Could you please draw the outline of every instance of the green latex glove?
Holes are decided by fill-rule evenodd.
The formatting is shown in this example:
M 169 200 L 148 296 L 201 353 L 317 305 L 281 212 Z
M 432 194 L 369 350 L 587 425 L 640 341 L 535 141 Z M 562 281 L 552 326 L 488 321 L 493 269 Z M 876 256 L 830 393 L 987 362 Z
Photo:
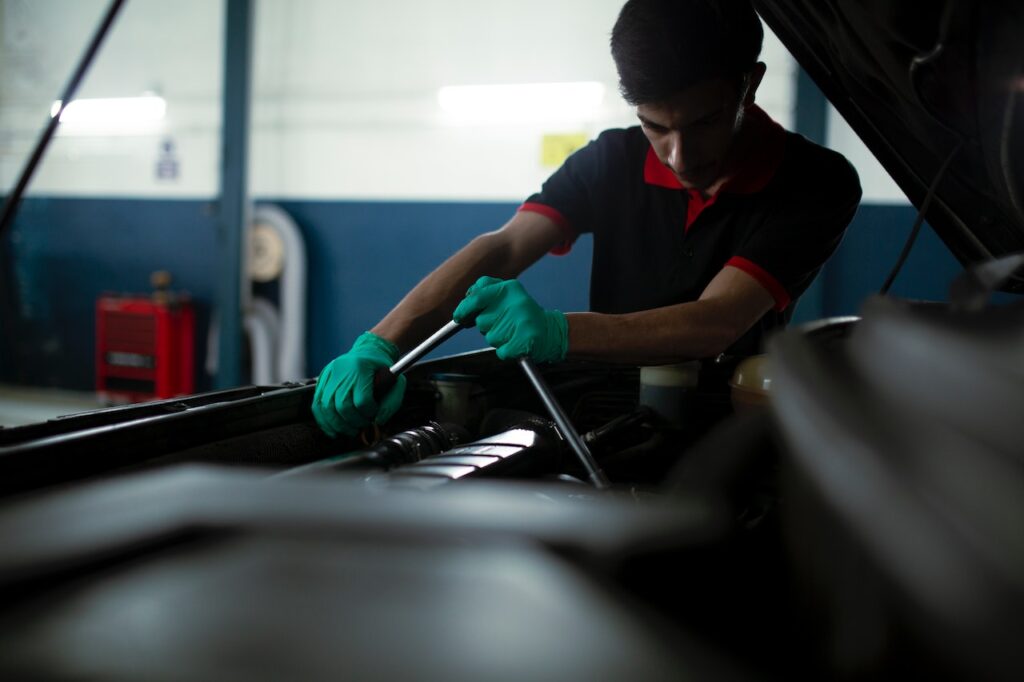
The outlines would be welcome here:
M 525 356 L 536 362 L 556 362 L 565 359 L 568 347 L 568 324 L 564 314 L 556 310 L 545 310 L 529 295 L 517 280 L 502 280 L 491 277 L 482 277 L 468 289 L 466 296 L 453 313 L 454 320 L 465 325 L 470 325 L 474 322 L 484 335 L 489 345 L 497 349 L 497 356 L 503 360 Z
M 407 381 L 404 376 L 397 377 L 396 383 L 382 400 L 379 406 L 373 396 L 373 381 L 375 372 L 381 367 L 388 368 L 399 358 L 399 349 L 389 341 L 370 332 L 366 332 L 358 337 L 349 351 L 330 362 L 319 375 L 312 404 L 313 415 L 320 428 L 328 435 L 332 437 L 342 434 L 353 436 L 371 422 L 384 423 L 396 412 L 401 405 Z

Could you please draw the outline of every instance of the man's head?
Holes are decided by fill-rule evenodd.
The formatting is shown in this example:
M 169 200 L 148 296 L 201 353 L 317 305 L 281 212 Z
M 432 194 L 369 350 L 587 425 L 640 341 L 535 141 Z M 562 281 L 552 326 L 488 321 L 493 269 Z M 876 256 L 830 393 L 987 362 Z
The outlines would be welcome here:
M 764 65 L 758 61 L 763 38 L 761 23 L 748 0 L 629 0 L 621 11 L 612 33 L 611 48 L 620 78 L 620 89 L 627 102 L 636 106 L 643 128 L 660 160 L 673 171 L 684 186 L 705 190 L 723 177 L 735 148 L 745 109 L 753 104 L 754 96 L 764 73 Z
M 620 79 L 620 89 L 626 101 L 633 105 L 664 101 L 698 82 L 715 77 L 738 81 L 757 64 L 763 39 L 761 23 L 748 0 L 629 0 L 622 9 L 612 32 L 611 49 Z

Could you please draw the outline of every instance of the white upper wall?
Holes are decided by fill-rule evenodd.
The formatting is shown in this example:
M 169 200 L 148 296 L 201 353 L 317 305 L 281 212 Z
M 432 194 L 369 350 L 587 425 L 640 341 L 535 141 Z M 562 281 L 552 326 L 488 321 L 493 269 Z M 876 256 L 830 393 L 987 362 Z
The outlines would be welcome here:
M 837 110 L 830 106 L 828 116 L 828 135 L 827 146 L 843 154 L 858 171 L 863 192 L 863 201 L 878 204 L 909 204 L 907 197 L 877 159 L 868 149 Z
M 125 4 L 77 94 L 79 98 L 130 97 L 153 91 L 168 99 L 167 119 L 152 133 L 117 136 L 70 136 L 58 132 L 30 186 L 30 193 L 111 196 L 211 196 L 217 193 L 223 20 L 223 3 L 200 0 L 179 0 L 173 3 L 154 0 L 133 0 Z M 52 102 L 59 96 L 109 4 L 108 0 L 4 0 L 0 5 L 2 41 L 0 60 L 0 185 L 10 189 L 47 121 Z M 182 157 L 181 172 L 176 182 L 156 181 L 155 167 L 164 135 L 171 135 Z
M 607 37 L 623 0 L 410 1 L 262 0 L 257 3 L 250 187 L 255 196 L 332 199 L 520 200 L 535 191 L 552 170 L 541 163 L 541 141 L 544 134 L 577 133 L 593 136 L 605 128 L 634 124 L 633 112 L 619 98 Z M 212 197 L 218 193 L 224 4 L 210 0 L 131 0 L 126 6 L 78 96 L 83 97 L 126 97 L 153 91 L 167 99 L 167 116 L 159 126 L 143 134 L 112 136 L 59 134 L 30 188 L 35 194 Z M 9 189 L 33 145 L 51 107 L 106 6 L 106 0 L 0 0 L 0 26 L 3 35 L 0 89 L 0 184 Z M 437 102 L 437 89 L 447 85 L 505 84 L 592 81 L 605 85 L 604 102 L 589 115 L 518 124 L 458 125 L 446 119 Z M 762 56 L 770 68 L 758 100 L 774 117 L 787 127 L 792 120 L 794 62 L 770 32 Z M 167 158 L 166 141 L 179 171 L 173 178 L 157 178 L 157 162 Z

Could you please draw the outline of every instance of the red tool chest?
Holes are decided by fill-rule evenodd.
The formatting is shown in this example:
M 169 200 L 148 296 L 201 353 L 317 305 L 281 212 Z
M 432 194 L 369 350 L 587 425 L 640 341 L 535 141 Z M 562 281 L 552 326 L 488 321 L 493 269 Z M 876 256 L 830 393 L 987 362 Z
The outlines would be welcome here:
M 96 391 L 107 399 L 116 402 L 138 402 L 194 393 L 194 310 L 190 301 L 182 296 L 163 295 L 151 297 L 101 296 L 96 303 Z

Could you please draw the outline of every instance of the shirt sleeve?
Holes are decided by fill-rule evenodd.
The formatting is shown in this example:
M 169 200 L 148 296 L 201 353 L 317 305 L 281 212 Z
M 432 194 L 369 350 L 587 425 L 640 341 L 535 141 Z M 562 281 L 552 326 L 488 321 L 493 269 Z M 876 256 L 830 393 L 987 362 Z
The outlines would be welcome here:
M 540 191 L 530 196 L 517 210 L 540 213 L 551 219 L 563 229 L 566 240 L 550 252 L 556 255 L 567 254 L 580 234 L 592 231 L 594 222 L 594 212 L 601 203 L 601 198 L 606 196 L 609 183 L 609 172 L 614 163 L 613 154 L 616 146 L 615 131 L 606 131 L 570 156 L 544 183 Z
M 842 156 L 832 153 L 827 163 L 814 164 L 794 192 L 779 197 L 774 208 L 757 229 L 750 231 L 726 265 L 738 268 L 750 275 L 769 291 L 775 300 L 775 310 L 782 311 L 807 289 L 824 264 L 835 251 L 855 213 L 861 197 L 861 189 L 856 171 Z

